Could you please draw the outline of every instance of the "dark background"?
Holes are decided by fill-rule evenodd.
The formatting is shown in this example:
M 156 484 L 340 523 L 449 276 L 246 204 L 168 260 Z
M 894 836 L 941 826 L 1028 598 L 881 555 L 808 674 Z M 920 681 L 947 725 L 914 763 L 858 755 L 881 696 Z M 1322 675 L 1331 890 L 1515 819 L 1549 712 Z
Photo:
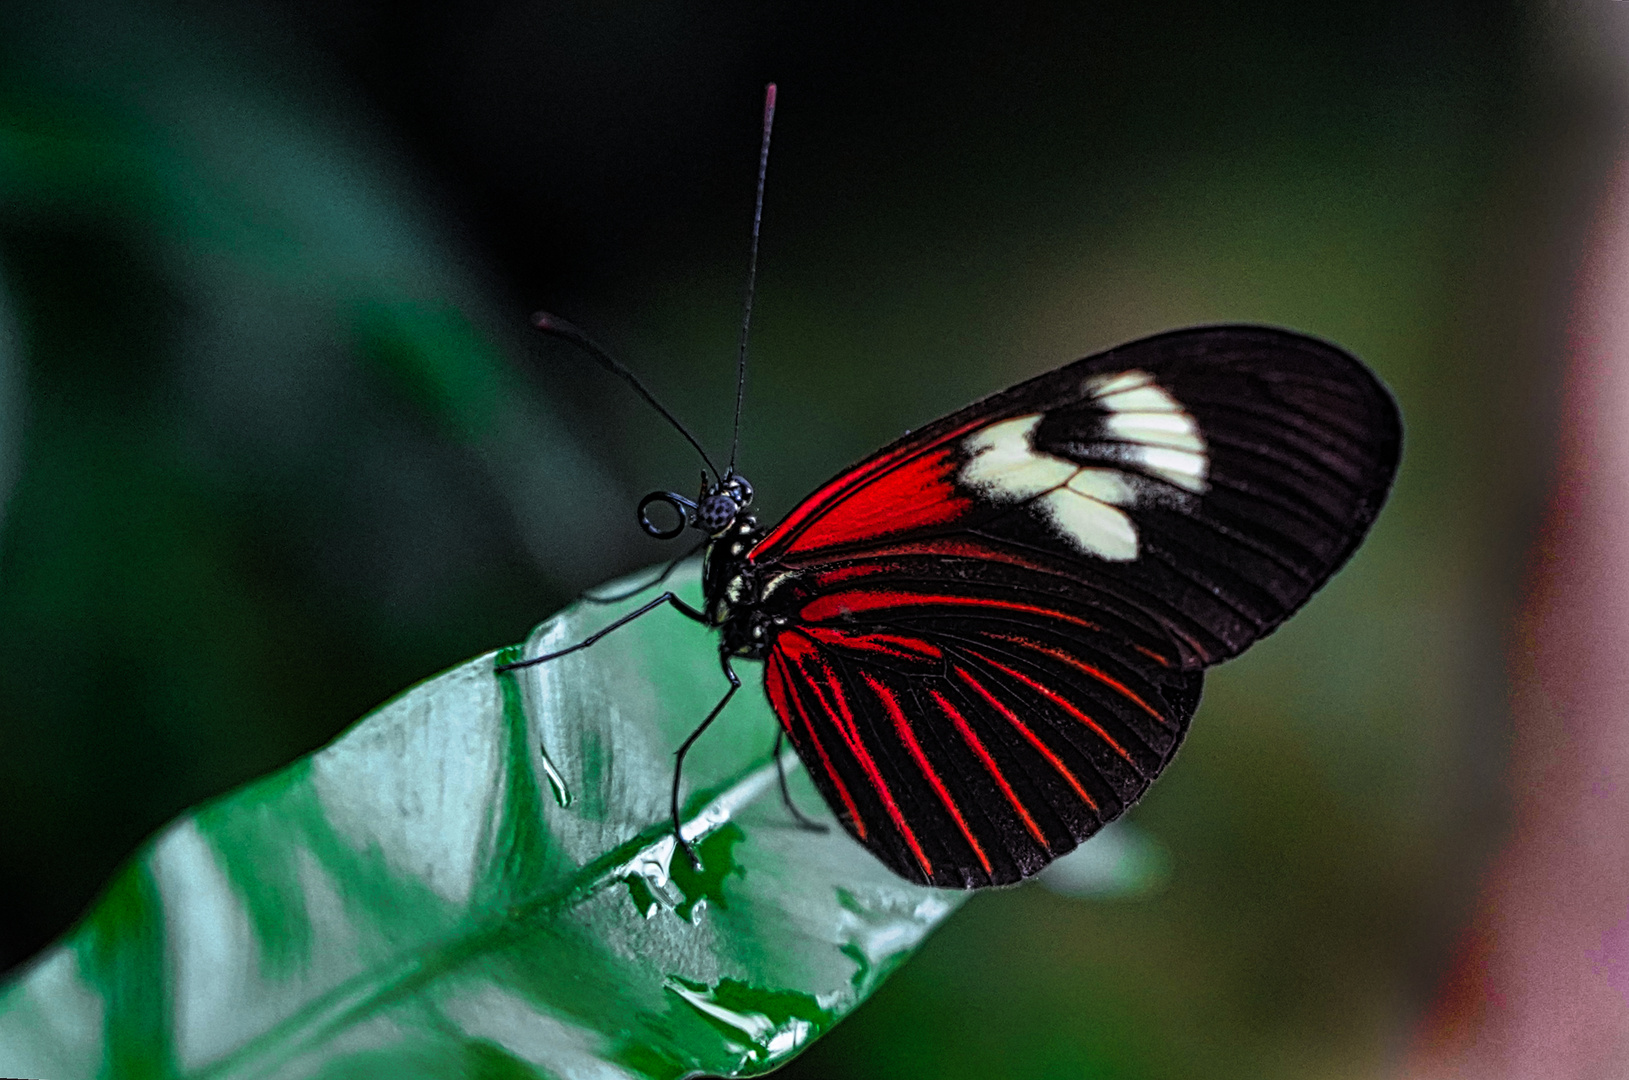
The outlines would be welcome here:
M 762 84 L 780 83 L 741 461 L 771 519 L 833 471 L 902 431 L 1024 376 L 1131 337 L 1204 320 L 1264 320 L 1331 337 L 1369 360 L 1398 393 L 1408 428 L 1395 500 L 1352 566 L 1286 630 L 1213 677 L 1188 747 L 1135 818 L 1171 855 L 1171 881 L 1154 897 L 1092 902 L 1032 887 L 979 897 L 867 1006 L 788 1070 L 794 1076 L 1369 1076 L 1399 1055 L 1432 992 L 1502 826 L 1505 631 L 1545 479 L 1568 284 L 1617 116 L 1594 64 L 1590 23 L 1569 8 L 1421 2 L 1033 5 L 388 3 L 348 0 L 173 4 L 9 2 L 0 12 L 0 964 L 16 965 L 67 928 L 133 847 L 177 811 L 316 748 L 385 697 L 451 664 L 516 639 L 582 588 L 663 557 L 631 521 L 638 493 L 695 483 L 694 455 L 629 393 L 570 350 L 528 336 L 532 309 L 554 309 L 602 338 L 714 447 L 726 447 Z

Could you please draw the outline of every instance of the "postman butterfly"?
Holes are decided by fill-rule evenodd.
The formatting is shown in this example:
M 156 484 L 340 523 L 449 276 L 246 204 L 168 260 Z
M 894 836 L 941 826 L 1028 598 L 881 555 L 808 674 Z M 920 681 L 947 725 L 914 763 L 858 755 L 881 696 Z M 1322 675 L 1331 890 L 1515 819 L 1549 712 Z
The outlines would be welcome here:
M 663 604 L 716 629 L 728 691 L 679 749 L 678 760 L 742 685 L 732 660 L 762 661 L 764 689 L 781 728 L 844 830 L 895 872 L 919 884 L 962 889 L 1018 883 L 1125 813 L 1174 758 L 1199 702 L 1205 669 L 1237 655 L 1292 615 L 1351 556 L 1388 497 L 1402 443 L 1399 413 L 1386 387 L 1353 355 L 1311 336 L 1263 326 L 1224 325 L 1169 331 L 1084 358 L 985 398 L 912 432 L 829 480 L 771 528 L 752 516 L 753 488 L 734 466 L 712 471 L 695 500 L 660 491 L 639 503 L 639 523 L 652 536 L 702 533 L 704 602 L 699 610 L 668 591 L 572 647 L 505 667 L 524 667 L 575 651 Z M 656 404 L 635 378 L 571 325 L 541 315 L 537 325 L 588 349 Z M 678 513 L 674 526 L 651 518 L 657 504 Z M 674 773 L 673 816 L 677 836 L 679 773 Z M 775 98 L 766 100 L 765 151 Z

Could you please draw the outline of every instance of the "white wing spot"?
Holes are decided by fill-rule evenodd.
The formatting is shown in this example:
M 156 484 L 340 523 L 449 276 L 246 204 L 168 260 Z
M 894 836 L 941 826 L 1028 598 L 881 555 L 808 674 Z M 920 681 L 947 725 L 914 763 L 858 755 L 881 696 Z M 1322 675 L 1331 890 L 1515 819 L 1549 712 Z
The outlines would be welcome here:
M 1035 449 L 1031 439 L 1044 414 L 1032 413 L 995 423 L 968 436 L 961 445 L 967 457 L 958 481 L 999 504 L 1032 501 L 1056 532 L 1085 553 L 1110 561 L 1132 561 L 1138 556 L 1139 544 L 1135 523 L 1121 508 L 1135 505 L 1147 479 L 1112 467 L 1088 467 Z M 1109 413 L 1104 429 L 1120 445 L 1120 460 L 1188 492 L 1199 494 L 1207 489 L 1208 449 L 1194 418 L 1146 372 L 1136 370 L 1090 378 L 1082 388 Z
M 1122 511 L 1081 494 L 1069 485 L 1044 495 L 1037 503 L 1047 514 L 1054 529 L 1072 541 L 1086 553 L 1094 554 L 1108 561 L 1131 561 L 1137 558 L 1139 549 L 1136 528 L 1129 516 Z
M 1030 436 L 1042 417 L 1036 413 L 993 424 L 967 437 L 962 447 L 970 457 L 960 475 L 961 482 L 1003 502 L 1022 501 L 1067 483 L 1079 468 L 1076 463 L 1032 450 Z
M 1129 440 L 1152 445 L 1161 445 L 1203 454 L 1204 446 L 1190 418 L 1184 414 L 1160 413 L 1115 413 L 1106 418 L 1106 427 L 1113 433 Z
M 1113 375 L 1097 375 L 1088 380 L 1084 387 L 1096 398 L 1133 390 L 1150 385 L 1154 381 L 1152 375 L 1139 370 L 1133 370 Z
M 1135 497 L 1135 491 L 1127 475 L 1115 469 L 1081 467 L 1068 482 L 1067 487 L 1080 494 L 1103 503 L 1119 506 L 1133 505 Z
M 1105 425 L 1108 431 L 1125 442 L 1125 462 L 1140 465 L 1163 480 L 1198 495 L 1208 488 L 1208 448 L 1194 417 L 1146 372 L 1131 371 L 1117 374 L 1092 376 L 1082 386 L 1097 404 L 1110 411 Z
M 1143 384 L 1132 388 L 1094 394 L 1095 399 L 1106 408 L 1116 412 L 1130 412 L 1135 411 L 1159 413 L 1181 413 L 1180 409 L 1164 390 L 1154 384 Z

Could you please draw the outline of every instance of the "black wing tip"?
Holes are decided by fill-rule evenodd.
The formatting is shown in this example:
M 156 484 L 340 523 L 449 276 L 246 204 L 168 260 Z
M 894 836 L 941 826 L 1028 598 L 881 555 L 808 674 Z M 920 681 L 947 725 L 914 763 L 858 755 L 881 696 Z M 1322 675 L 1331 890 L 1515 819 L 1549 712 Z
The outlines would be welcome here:
M 1280 344 L 1295 342 L 1319 351 L 1337 355 L 1361 364 L 1352 352 L 1334 341 L 1305 331 L 1268 323 L 1220 322 L 1197 324 L 1161 331 L 1132 340 L 1094 354 L 1099 356 L 1117 353 L 1125 349 L 1145 347 L 1168 339 L 1195 338 L 1214 338 L 1222 340 L 1255 339 L 1268 340 Z
M 1336 342 L 1307 332 L 1269 324 L 1241 323 L 1214 323 L 1178 328 L 1139 338 L 1089 356 L 1076 363 L 1108 364 L 1125 351 L 1187 340 L 1197 347 L 1213 341 L 1216 346 L 1254 346 L 1280 353 L 1295 352 L 1329 362 L 1353 377 L 1347 380 L 1351 386 L 1368 391 L 1372 403 L 1377 464 L 1388 476 L 1375 495 L 1373 506 L 1375 516 L 1387 498 L 1401 458 L 1403 427 L 1401 410 L 1394 393 L 1374 369 L 1353 352 Z
M 1126 351 L 1188 340 L 1196 344 L 1213 341 L 1216 345 L 1251 345 L 1279 352 L 1295 352 L 1313 355 L 1360 373 L 1370 383 L 1395 407 L 1395 400 L 1389 389 L 1370 366 L 1349 349 L 1331 340 L 1304 331 L 1268 324 L 1238 323 L 1216 323 L 1177 328 L 1136 339 L 1089 356 L 1087 360 L 1104 361 Z
M 1372 388 L 1378 399 L 1388 405 L 1394 428 L 1401 431 L 1401 416 L 1394 394 L 1374 369 L 1349 349 L 1331 340 L 1304 331 L 1268 324 L 1237 323 L 1198 324 L 1161 332 L 1120 345 L 1085 358 L 1091 360 L 1102 360 L 1133 348 L 1143 348 L 1167 341 L 1190 339 L 1196 343 L 1208 340 L 1234 346 L 1250 344 L 1280 352 L 1298 352 L 1316 356 L 1358 374 L 1357 383 Z
M 1366 539 L 1394 487 L 1401 458 L 1403 436 L 1401 411 L 1391 390 L 1367 364 L 1341 345 L 1302 331 L 1264 324 L 1222 323 L 1180 328 L 1151 335 L 1084 358 L 1076 364 L 1095 371 L 1138 363 L 1151 353 L 1198 366 L 1212 360 L 1221 364 L 1257 362 L 1264 371 L 1278 369 L 1287 375 L 1322 372 L 1330 381 L 1351 391 L 1353 412 L 1363 417 L 1369 451 L 1363 464 L 1365 480 L 1353 497 L 1346 545 L 1334 555 L 1303 598 L 1274 619 L 1256 627 L 1244 643 L 1210 659 L 1206 667 L 1229 659 L 1279 628 L 1347 564 Z

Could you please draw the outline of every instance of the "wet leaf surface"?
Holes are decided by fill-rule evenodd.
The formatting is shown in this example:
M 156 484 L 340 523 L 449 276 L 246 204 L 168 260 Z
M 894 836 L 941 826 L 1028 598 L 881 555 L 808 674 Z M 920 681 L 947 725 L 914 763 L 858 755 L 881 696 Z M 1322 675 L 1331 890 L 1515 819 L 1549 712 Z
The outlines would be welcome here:
M 417 686 L 374 712 L 325 749 L 176 821 L 138 853 L 71 936 L 37 960 L 0 997 L 0 1073 L 23 1076 L 283 1077 L 512 1075 L 677 1077 L 694 1072 L 751 1075 L 783 1062 L 856 1006 L 960 903 L 962 895 L 917 888 L 895 877 L 835 828 L 821 835 L 797 828 L 779 798 L 770 757 L 774 722 L 760 692 L 743 692 L 692 752 L 686 772 L 686 831 L 703 858 L 699 872 L 676 856 L 665 813 L 673 750 L 723 690 L 711 636 L 671 612 L 658 611 L 571 658 L 498 677 L 492 668 L 521 649 L 481 657 Z M 523 647 L 528 655 L 581 638 L 619 609 L 578 606 L 543 625 Z M 792 758 L 793 795 L 809 813 L 827 813 Z

